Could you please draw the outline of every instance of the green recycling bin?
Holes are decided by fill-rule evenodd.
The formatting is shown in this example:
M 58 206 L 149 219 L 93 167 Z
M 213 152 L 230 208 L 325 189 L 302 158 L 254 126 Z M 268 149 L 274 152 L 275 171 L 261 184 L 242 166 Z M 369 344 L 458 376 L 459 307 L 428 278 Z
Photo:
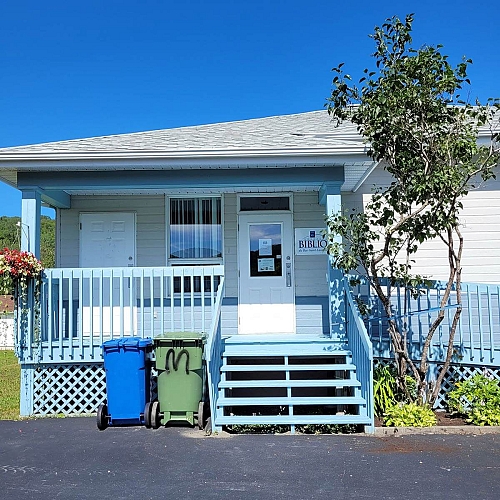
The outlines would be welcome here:
M 146 426 L 155 428 L 173 421 L 183 421 L 195 426 L 195 417 L 199 428 L 202 429 L 204 425 L 206 405 L 204 399 L 205 376 L 203 360 L 203 351 L 204 339 L 202 334 L 194 332 L 170 332 L 154 337 L 155 366 L 158 373 L 157 382 L 158 400 L 145 405 L 145 420 Z

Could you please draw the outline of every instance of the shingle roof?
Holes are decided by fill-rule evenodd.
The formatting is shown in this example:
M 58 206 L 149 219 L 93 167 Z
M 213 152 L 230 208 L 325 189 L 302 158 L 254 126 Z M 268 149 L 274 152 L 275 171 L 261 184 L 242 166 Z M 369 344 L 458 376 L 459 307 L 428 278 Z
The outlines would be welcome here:
M 293 154 L 294 150 L 313 149 L 326 150 L 347 147 L 363 148 L 362 140 L 353 125 L 344 123 L 341 127 L 335 127 L 325 109 L 305 113 L 212 124 L 88 138 L 6 148 L 0 149 L 0 157 L 29 154 L 43 156 L 52 154 L 131 153 L 135 152 L 143 154 L 165 152 L 197 152 L 250 151 L 257 150 L 261 151 L 288 150 Z

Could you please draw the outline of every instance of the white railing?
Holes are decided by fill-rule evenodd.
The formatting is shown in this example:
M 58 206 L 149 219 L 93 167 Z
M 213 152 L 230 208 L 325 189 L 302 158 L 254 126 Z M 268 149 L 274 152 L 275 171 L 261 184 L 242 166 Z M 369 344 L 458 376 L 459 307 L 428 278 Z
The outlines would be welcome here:
M 345 293 L 346 315 L 346 331 L 349 348 L 351 350 L 353 362 L 355 364 L 357 377 L 361 384 L 361 396 L 365 399 L 367 415 L 370 419 L 371 423 L 368 427 L 367 432 L 374 432 L 374 426 L 373 372 L 373 348 L 366 328 L 358 307 L 352 293 L 348 278 L 344 276 L 343 283 Z
M 38 361 L 46 362 L 101 361 L 101 346 L 104 341 L 123 336 L 153 337 L 163 332 L 188 331 L 208 333 L 216 312 L 217 291 L 225 270 L 221 265 L 205 266 L 98 268 L 65 268 L 45 270 L 41 301 L 41 325 L 39 338 L 35 338 L 32 327 L 21 333 L 27 346 L 21 358 L 23 362 Z
M 215 419 L 217 412 L 216 413 L 218 390 L 218 386 L 220 381 L 222 361 L 223 343 L 221 336 L 222 327 L 221 324 L 221 313 L 222 301 L 224 293 L 224 277 L 221 277 L 220 283 L 218 288 L 213 317 L 205 347 L 205 357 L 207 372 L 212 431 L 215 431 L 216 427 Z
M 453 343 L 454 349 L 453 362 L 486 366 L 498 366 L 500 362 L 500 285 L 469 283 L 461 283 L 462 299 L 462 311 Z M 421 293 L 414 296 L 402 286 L 394 285 L 391 292 L 393 314 L 401 331 L 407 330 L 408 348 L 411 355 L 416 357 L 420 356 L 426 335 L 440 310 L 443 291 L 446 284 L 437 281 L 428 287 L 421 287 Z M 375 355 L 379 357 L 391 357 L 389 337 L 387 331 L 387 317 L 373 290 L 365 283 L 357 292 L 368 303 L 371 313 L 367 321 L 369 334 L 375 349 Z M 444 318 L 432 340 L 429 353 L 430 360 L 439 362 L 444 359 L 449 341 L 449 330 L 457 307 L 456 292 L 453 290 L 444 308 Z M 383 285 L 389 287 L 388 282 Z

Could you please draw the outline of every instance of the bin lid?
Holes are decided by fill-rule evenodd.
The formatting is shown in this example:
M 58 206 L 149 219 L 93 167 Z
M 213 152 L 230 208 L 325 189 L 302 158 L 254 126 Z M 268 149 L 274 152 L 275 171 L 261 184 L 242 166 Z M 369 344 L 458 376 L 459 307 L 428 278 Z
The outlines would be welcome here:
M 121 338 L 112 339 L 107 341 L 102 344 L 102 348 L 105 349 L 109 348 L 109 349 L 122 347 L 123 348 L 142 348 L 146 347 L 151 346 L 153 342 L 151 338 L 129 337 L 119 337 Z
M 197 340 L 206 338 L 204 334 L 199 332 L 180 331 L 178 332 L 166 332 L 162 334 L 157 335 L 154 339 L 155 341 L 160 340 L 188 340 L 192 339 Z

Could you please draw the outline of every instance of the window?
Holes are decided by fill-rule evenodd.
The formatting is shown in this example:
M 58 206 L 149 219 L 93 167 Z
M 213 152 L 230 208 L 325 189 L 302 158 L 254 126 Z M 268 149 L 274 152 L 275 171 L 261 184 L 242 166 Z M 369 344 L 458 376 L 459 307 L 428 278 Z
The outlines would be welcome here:
M 197 198 L 193 199 L 173 198 L 170 201 L 170 241 L 169 258 L 180 263 L 187 260 L 193 263 L 209 260 L 222 259 L 222 237 L 221 198 Z
M 240 211 L 253 211 L 290 210 L 290 196 L 249 196 L 240 198 Z

